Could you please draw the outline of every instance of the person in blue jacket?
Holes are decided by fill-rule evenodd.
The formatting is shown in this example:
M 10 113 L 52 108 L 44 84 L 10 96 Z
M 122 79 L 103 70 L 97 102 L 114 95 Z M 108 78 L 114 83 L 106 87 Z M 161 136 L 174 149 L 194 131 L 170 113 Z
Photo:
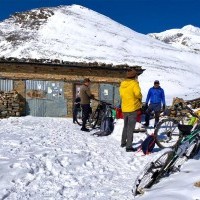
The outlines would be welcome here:
M 150 88 L 147 95 L 145 107 L 146 109 L 145 122 L 144 126 L 148 127 L 149 125 L 150 115 L 153 110 L 155 114 L 155 118 L 154 129 L 159 121 L 159 117 L 161 110 L 161 105 L 164 112 L 165 108 L 165 95 L 164 91 L 160 86 L 160 84 L 158 80 L 155 80 L 154 82 L 154 86 Z M 148 107 L 149 100 L 150 102 L 149 106 Z

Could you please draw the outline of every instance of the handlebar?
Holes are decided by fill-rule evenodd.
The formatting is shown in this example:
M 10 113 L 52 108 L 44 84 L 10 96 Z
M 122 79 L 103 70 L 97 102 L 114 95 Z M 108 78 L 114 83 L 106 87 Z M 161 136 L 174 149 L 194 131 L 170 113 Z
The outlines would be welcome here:
M 193 110 L 186 105 L 185 108 L 190 111 L 188 112 L 194 117 L 198 118 L 200 121 L 200 116 L 196 114 Z
M 109 106 L 109 108 L 113 109 L 117 108 L 116 107 L 112 105 L 112 104 L 98 99 L 94 98 L 92 99 L 96 101 L 97 101 L 101 104 L 103 104 L 107 106 Z
M 112 105 L 111 103 L 108 103 L 104 101 L 94 98 L 93 100 L 97 101 L 103 104 L 105 104 L 109 106 L 113 106 Z

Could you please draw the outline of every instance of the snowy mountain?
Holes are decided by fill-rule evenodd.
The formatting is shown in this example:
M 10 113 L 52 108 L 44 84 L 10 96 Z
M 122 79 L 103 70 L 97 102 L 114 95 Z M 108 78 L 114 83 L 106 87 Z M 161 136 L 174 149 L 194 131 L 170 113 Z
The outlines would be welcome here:
M 181 49 L 157 40 L 148 36 L 136 32 L 118 23 L 103 15 L 78 5 L 62 6 L 58 7 L 37 9 L 21 13 L 17 13 L 6 20 L 0 23 L 0 57 L 35 58 L 54 59 L 58 59 L 66 61 L 71 61 L 101 62 L 111 64 L 119 64 L 140 65 L 146 70 L 139 79 L 142 89 L 144 97 L 155 79 L 159 79 L 166 93 L 167 102 L 171 105 L 172 97 L 176 96 L 188 99 L 199 97 L 200 77 L 200 57 L 199 53 L 186 49 Z
M 164 42 L 180 49 L 186 49 L 196 51 L 196 53 L 200 53 L 200 28 L 192 26 L 193 25 L 187 25 L 180 29 L 173 29 L 169 30 L 159 33 L 152 33 L 148 35 L 163 42 Z
M 61 200 L 81 200 L 86 199 L 105 200 L 119 200 L 124 199 L 129 200 L 133 199 L 132 190 L 135 179 L 145 164 L 161 151 L 157 146 L 152 154 L 144 156 L 139 152 L 127 152 L 120 147 L 121 135 L 123 127 L 123 120 L 116 120 L 114 132 L 106 137 L 96 137 L 91 135 L 98 130 L 93 130 L 89 133 L 82 132 L 77 124 L 73 124 L 71 118 L 44 118 L 27 116 L 25 117 L 17 117 L 0 120 L 0 199 L 13 200 L 34 200 L 38 199 Z M 74 5 L 54 8 L 46 8 L 33 10 L 23 13 L 17 13 L 10 18 L 0 23 L 0 56 L 6 57 L 60 59 L 66 61 L 76 61 L 103 62 L 116 64 L 123 63 L 140 65 L 147 70 L 139 78 L 144 96 L 154 80 L 159 79 L 165 91 L 167 100 L 171 104 L 171 98 L 177 96 L 191 99 L 199 96 L 200 78 L 200 56 L 198 52 L 177 46 L 173 46 L 136 32 L 102 15 L 81 6 Z M 164 178 L 141 196 L 135 198 L 140 200 L 155 199 L 169 200 L 174 199 L 200 199 L 200 189 L 194 185 L 200 181 L 199 155 L 194 159 L 190 159 L 182 166 L 181 171 Z M 143 133 L 134 133 L 134 145 L 139 145 L 147 135 Z M 147 133 L 152 134 L 152 128 Z M 155 123 L 151 119 L 151 125 Z
M 174 49 L 167 45 L 161 43 L 156 40 L 153 40 L 144 35 L 135 32 L 104 16 L 86 8 L 76 5 L 64 6 L 53 8 L 46 8 L 28 11 L 28 12 L 15 14 L 10 19 L 6 20 L 0 24 L 1 30 L 1 41 L 0 46 L 1 48 L 0 55 L 7 57 L 9 56 L 31 58 L 46 58 L 59 59 L 71 61 L 92 61 L 112 63 L 125 63 L 129 64 L 146 63 L 146 57 L 148 58 L 152 54 L 145 56 L 145 55 L 153 46 L 157 49 L 164 49 L 167 51 L 173 51 Z M 147 62 L 148 64 L 155 62 L 152 60 Z

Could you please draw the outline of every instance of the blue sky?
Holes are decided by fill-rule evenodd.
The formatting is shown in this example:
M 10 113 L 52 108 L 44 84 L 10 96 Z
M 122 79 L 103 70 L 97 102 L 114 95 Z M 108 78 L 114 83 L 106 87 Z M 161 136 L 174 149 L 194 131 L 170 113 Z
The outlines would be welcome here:
M 84 6 L 105 15 L 118 22 L 140 33 L 144 33 L 161 32 L 169 29 L 176 28 L 181 28 L 186 25 L 190 24 L 195 26 L 200 27 L 200 0 L 0 0 L 0 22 L 12 14 L 16 12 L 20 12 L 28 10 L 35 8 L 44 7 L 52 7 L 62 5 L 67 5 L 76 4 Z

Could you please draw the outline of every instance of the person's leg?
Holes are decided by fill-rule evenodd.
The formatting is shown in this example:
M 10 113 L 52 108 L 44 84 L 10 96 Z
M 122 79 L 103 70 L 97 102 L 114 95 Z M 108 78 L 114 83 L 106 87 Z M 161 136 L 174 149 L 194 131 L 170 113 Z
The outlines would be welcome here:
M 73 123 L 77 122 L 76 121 L 77 109 L 75 107 L 73 110 Z
M 155 119 L 154 128 L 155 128 L 159 121 L 160 112 L 155 112 Z
M 136 110 L 135 112 L 132 112 L 128 114 L 128 118 L 127 129 L 127 138 L 126 149 L 132 149 L 133 137 L 133 133 L 135 128 L 137 115 L 137 114 Z
M 154 126 L 155 128 L 158 122 L 159 122 L 159 118 L 161 109 L 161 104 L 156 104 L 154 108 L 155 116 L 155 121 Z
M 149 126 L 150 115 L 152 111 L 152 105 L 151 103 L 146 111 L 145 116 L 145 124 L 143 125 L 148 126 Z
M 124 125 L 122 133 L 121 144 L 122 147 L 126 146 L 127 138 L 127 131 L 128 119 L 128 115 L 125 113 L 123 113 L 124 117 Z
M 86 105 L 81 105 L 82 109 L 82 128 L 86 128 L 86 124 L 87 118 L 86 119 L 87 115 Z
M 92 109 L 88 103 L 86 106 L 86 114 L 85 112 L 86 122 L 88 120 L 90 115 L 92 111 Z
M 89 117 L 90 107 L 90 105 L 86 104 L 82 105 L 81 104 L 82 110 L 82 126 L 81 130 L 89 131 L 90 130 L 86 128 L 86 123 Z

